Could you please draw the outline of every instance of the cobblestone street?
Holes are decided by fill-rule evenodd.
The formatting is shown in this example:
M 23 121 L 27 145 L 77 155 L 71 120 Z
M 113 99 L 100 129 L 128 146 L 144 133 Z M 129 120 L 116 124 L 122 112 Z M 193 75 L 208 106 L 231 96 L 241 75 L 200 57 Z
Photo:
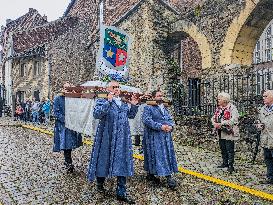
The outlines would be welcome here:
M 108 180 L 106 185 L 108 191 L 106 196 L 97 194 L 94 183 L 88 183 L 85 176 L 91 148 L 87 144 L 73 153 L 73 158 L 76 168 L 76 174 L 66 174 L 63 164 L 63 157 L 61 153 L 52 153 L 52 137 L 38 132 L 14 126 L 4 126 L 9 123 L 2 120 L 0 128 L 1 153 L 0 168 L 0 201 L 4 204 L 91 204 L 120 204 L 115 198 L 115 179 Z M 136 200 L 137 204 L 212 204 L 271 204 L 271 202 L 266 201 L 248 194 L 198 179 L 192 176 L 179 173 L 176 176 L 179 185 L 176 191 L 171 191 L 165 187 L 164 178 L 160 187 L 155 187 L 151 184 L 145 181 L 145 174 L 142 167 L 144 162 L 135 159 L 135 176 L 129 179 L 128 186 L 128 191 Z M 225 170 L 220 170 L 215 168 L 220 161 L 219 153 L 215 153 L 208 151 L 190 147 L 182 146 L 176 146 L 176 149 L 179 165 L 187 169 L 196 171 L 253 188 L 269 193 L 273 193 L 272 188 L 268 185 L 259 185 L 257 181 L 264 177 L 265 167 L 258 164 L 253 166 L 244 162 L 237 161 L 236 167 L 238 171 L 232 175 L 227 174 Z

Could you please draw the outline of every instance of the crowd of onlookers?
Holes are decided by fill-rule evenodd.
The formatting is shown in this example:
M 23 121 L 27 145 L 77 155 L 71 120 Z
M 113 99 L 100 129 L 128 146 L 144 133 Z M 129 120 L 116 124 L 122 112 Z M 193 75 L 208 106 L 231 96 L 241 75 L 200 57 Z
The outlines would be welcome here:
M 17 101 L 16 106 L 14 117 L 15 120 L 19 120 L 27 122 L 32 122 L 35 124 L 43 124 L 48 125 L 50 119 L 52 108 L 52 102 L 48 99 L 42 98 L 42 100 L 40 101 L 36 99 L 35 98 L 32 102 L 30 99 L 26 99 L 25 101 L 21 102 Z

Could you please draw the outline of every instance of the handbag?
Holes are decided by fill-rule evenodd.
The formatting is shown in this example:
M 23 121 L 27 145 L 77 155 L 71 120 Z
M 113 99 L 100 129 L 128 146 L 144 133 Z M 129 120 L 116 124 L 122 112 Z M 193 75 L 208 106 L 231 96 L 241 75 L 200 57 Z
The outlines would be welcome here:
M 228 125 L 222 125 L 220 129 L 220 130 L 226 134 L 230 135 L 234 133 L 232 127 Z

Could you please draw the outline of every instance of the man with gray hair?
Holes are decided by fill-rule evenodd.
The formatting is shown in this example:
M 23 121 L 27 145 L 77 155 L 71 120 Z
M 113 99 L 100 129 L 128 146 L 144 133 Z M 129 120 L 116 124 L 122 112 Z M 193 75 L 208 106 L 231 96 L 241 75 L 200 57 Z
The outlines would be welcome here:
M 261 109 L 259 115 L 259 123 L 257 124 L 257 128 L 261 130 L 261 146 L 263 147 L 264 151 L 264 159 L 267 169 L 267 180 L 261 182 L 261 183 L 266 184 L 273 184 L 273 90 L 268 90 L 264 92 L 263 97 L 264 105 Z

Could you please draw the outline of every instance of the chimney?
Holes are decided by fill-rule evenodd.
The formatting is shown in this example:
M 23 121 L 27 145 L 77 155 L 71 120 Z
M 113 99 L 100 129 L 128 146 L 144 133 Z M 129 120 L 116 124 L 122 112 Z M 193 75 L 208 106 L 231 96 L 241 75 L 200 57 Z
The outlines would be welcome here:
M 6 25 L 10 23 L 11 22 L 13 21 L 10 19 L 6 19 Z
M 36 10 L 32 8 L 29 8 L 29 13 L 34 13 Z
M 47 16 L 45 15 L 44 14 L 42 18 L 47 22 Z

